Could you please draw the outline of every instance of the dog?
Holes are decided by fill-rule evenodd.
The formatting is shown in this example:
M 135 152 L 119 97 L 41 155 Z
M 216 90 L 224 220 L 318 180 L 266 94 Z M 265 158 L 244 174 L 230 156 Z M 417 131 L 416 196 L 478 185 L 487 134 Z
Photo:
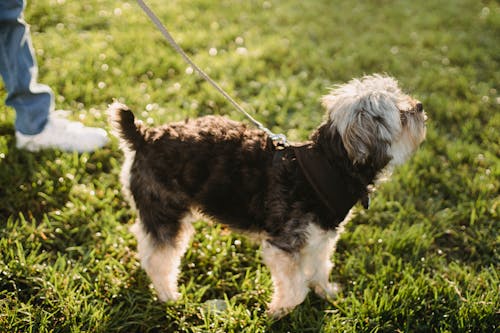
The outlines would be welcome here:
M 197 213 L 259 240 L 262 245 L 262 256 L 271 273 L 274 291 L 268 310 L 269 315 L 279 319 L 303 302 L 310 289 L 323 298 L 332 299 L 338 291 L 337 286 L 328 280 L 333 264 L 330 260 L 345 223 L 350 219 L 352 208 L 358 201 L 367 206 L 369 193 L 381 174 L 408 159 L 425 138 L 427 117 L 420 102 L 401 91 L 396 80 L 386 75 L 373 74 L 334 87 L 322 100 L 326 113 L 324 122 L 312 133 L 310 141 L 287 146 L 277 145 L 262 131 L 220 116 L 207 116 L 150 128 L 135 120 L 133 113 L 123 104 L 116 102 L 108 109 L 111 124 L 120 140 L 125 157 L 121 178 L 125 195 L 137 212 L 138 220 L 131 228 L 137 239 L 139 261 L 151 279 L 161 301 L 178 300 L 177 277 L 181 260 L 194 231 L 192 223 Z

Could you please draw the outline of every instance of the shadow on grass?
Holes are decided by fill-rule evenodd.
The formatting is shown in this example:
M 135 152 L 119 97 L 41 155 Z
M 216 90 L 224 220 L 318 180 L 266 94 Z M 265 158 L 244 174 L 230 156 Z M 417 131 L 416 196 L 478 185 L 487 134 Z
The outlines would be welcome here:
M 120 332 L 174 332 L 180 329 L 179 321 L 191 320 L 192 322 L 195 318 L 179 318 L 179 314 L 183 312 L 184 306 L 182 303 L 174 303 L 166 305 L 158 301 L 153 291 L 149 287 L 150 281 L 146 274 L 141 268 L 138 267 L 132 271 L 124 284 L 115 297 L 105 300 L 110 305 L 106 307 L 106 319 L 99 328 L 103 332 L 115 331 Z
M 236 332 L 240 331 L 249 332 L 249 326 L 257 324 L 266 326 L 266 332 L 321 332 L 328 315 L 327 310 L 332 310 L 334 306 L 310 293 L 304 302 L 283 318 L 274 321 L 268 318 L 265 312 L 266 304 L 264 303 L 257 305 L 252 301 L 246 303 L 243 299 L 236 301 L 235 305 L 248 304 L 248 318 L 246 313 L 223 312 L 218 315 L 207 310 L 207 304 L 203 299 L 195 301 L 187 294 L 183 294 L 180 300 L 173 302 L 163 303 L 157 300 L 155 291 L 149 287 L 151 282 L 142 268 L 138 267 L 131 272 L 126 282 L 114 297 L 104 300 L 109 304 L 105 307 L 106 315 L 106 320 L 102 322 L 98 330 L 107 331 L 140 332 L 190 332 L 209 331 L 210 324 L 215 322 L 229 332 Z M 219 299 L 223 299 L 225 295 L 218 295 Z
M 284 317 L 269 324 L 267 331 L 272 332 L 321 332 L 324 327 L 325 320 L 327 319 L 328 314 L 327 312 L 334 309 L 334 305 L 318 297 L 311 291 L 304 302 L 296 307 L 292 312 Z
M 59 179 L 63 176 L 61 171 L 54 168 L 46 168 L 47 162 L 52 162 L 57 159 L 58 152 L 49 150 L 35 153 L 17 149 L 15 145 L 15 133 L 13 127 L 3 125 L 0 129 L 0 135 L 7 137 L 6 152 L 2 152 L 4 157 L 0 160 L 0 201 L 3 203 L 0 206 L 0 221 L 6 221 L 9 216 L 17 216 L 22 213 L 26 218 L 34 218 L 39 221 L 44 213 L 54 210 L 64 205 L 67 200 L 70 188 L 65 186 L 59 186 Z

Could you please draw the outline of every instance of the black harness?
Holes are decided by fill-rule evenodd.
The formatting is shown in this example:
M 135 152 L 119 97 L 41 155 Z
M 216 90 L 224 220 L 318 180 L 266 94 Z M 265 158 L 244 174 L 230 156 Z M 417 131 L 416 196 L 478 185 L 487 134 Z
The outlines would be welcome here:
M 354 191 L 349 186 L 346 178 L 338 167 L 328 161 L 318 150 L 313 148 L 311 144 L 307 144 L 299 146 L 276 147 L 273 159 L 273 164 L 278 164 L 284 157 L 285 150 L 292 149 L 300 168 L 309 184 L 323 204 L 334 217 L 335 222 L 339 223 L 343 221 L 352 207 L 359 201 L 360 201 L 366 210 L 369 206 L 369 200 L 368 191 L 365 186 L 359 191 Z

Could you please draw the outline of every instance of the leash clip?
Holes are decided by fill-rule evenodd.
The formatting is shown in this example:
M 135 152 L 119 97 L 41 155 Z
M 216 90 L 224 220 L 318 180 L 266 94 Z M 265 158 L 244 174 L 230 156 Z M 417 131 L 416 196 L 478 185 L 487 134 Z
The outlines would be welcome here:
M 273 143 L 275 147 L 275 149 L 280 150 L 290 146 L 287 139 L 285 135 L 280 133 L 278 134 L 271 133 L 269 136 Z

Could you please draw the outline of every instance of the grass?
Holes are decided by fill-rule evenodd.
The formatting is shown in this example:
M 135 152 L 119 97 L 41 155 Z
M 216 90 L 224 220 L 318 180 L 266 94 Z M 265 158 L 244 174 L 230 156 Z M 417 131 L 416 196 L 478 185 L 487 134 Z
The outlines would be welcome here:
M 285 132 L 293 140 L 305 139 L 323 117 L 318 101 L 331 85 L 373 72 L 386 72 L 398 78 L 402 86 L 423 102 L 430 117 L 427 140 L 412 160 L 396 171 L 391 180 L 380 187 L 368 211 L 360 210 L 342 237 L 332 261 L 336 264 L 331 278 L 344 286 L 340 297 L 330 303 L 311 295 L 292 314 L 274 323 L 265 317 L 265 307 L 272 290 L 269 272 L 261 262 L 258 246 L 220 227 L 210 227 L 200 221 L 196 226 L 198 231 L 183 261 L 180 282 L 183 299 L 175 304 L 160 304 L 136 258 L 136 244 L 128 229 L 135 217 L 122 198 L 118 177 L 122 156 L 116 141 L 92 154 L 69 154 L 51 150 L 35 154 L 15 149 L 14 111 L 0 104 L 0 332 L 483 332 L 500 332 L 500 253 L 500 69 L 500 9 L 497 1 L 456 0 L 452 1 L 244 1 L 174 0 L 149 2 L 194 60 L 275 132 Z M 156 124 L 206 114 L 224 114 L 234 119 L 243 118 L 209 86 L 189 70 L 180 57 L 172 51 L 133 1 L 117 2 L 106 0 L 70 1 L 41 0 L 27 3 L 26 18 L 30 23 L 40 69 L 40 81 L 54 88 L 58 108 L 72 110 L 71 118 L 107 128 L 104 110 L 114 97 L 128 103 L 145 122 Z M 225 300 L 226 310 L 217 312 L 209 306 L 214 299 Z M 1 87 L 0 100 L 7 94 Z

